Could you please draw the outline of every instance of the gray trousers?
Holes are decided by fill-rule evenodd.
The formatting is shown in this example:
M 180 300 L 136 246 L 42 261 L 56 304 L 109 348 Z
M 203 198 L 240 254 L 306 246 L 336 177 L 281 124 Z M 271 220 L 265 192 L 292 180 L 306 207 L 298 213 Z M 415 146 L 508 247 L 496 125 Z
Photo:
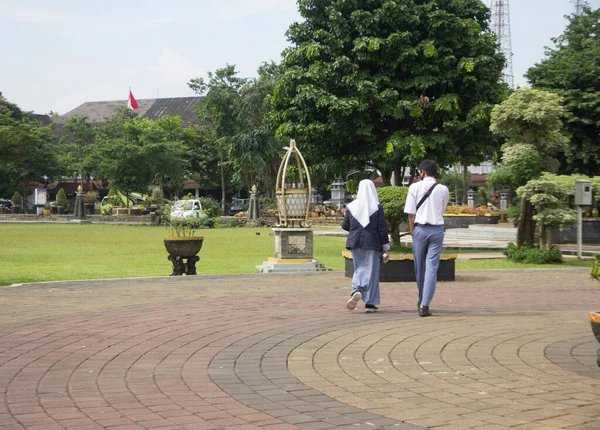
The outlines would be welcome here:
M 413 234 L 413 247 L 414 262 L 418 292 L 418 301 L 423 306 L 429 306 L 436 289 L 437 273 L 439 266 L 439 262 L 443 244 L 444 234 L 444 225 L 416 225 Z
M 380 259 L 380 254 L 378 251 L 359 248 L 354 248 L 350 251 L 352 252 L 354 267 L 354 274 L 352 280 L 352 295 L 359 290 L 362 295 L 362 299 L 366 305 L 380 305 L 380 286 L 379 281 Z

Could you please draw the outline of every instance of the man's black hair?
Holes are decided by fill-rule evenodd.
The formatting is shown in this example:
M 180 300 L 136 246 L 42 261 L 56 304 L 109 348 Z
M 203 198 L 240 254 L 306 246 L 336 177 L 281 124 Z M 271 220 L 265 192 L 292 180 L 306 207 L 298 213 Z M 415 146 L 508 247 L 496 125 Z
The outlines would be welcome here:
M 436 177 L 437 173 L 437 165 L 435 161 L 431 160 L 428 159 L 421 162 L 419 166 L 419 169 L 426 172 L 427 176 L 434 177 Z

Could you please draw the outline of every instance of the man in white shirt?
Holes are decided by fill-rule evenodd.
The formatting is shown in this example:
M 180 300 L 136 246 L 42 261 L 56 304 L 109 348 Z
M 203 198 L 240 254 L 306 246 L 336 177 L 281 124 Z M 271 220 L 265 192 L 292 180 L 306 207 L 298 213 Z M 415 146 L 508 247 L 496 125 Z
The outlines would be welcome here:
M 447 187 L 436 182 L 437 166 L 434 160 L 424 160 L 419 166 L 421 181 L 413 183 L 409 188 L 404 211 L 409 217 L 409 224 L 413 237 L 413 249 L 414 261 L 418 291 L 418 301 L 419 315 L 423 317 L 431 315 L 429 306 L 436 289 L 437 274 L 444 236 L 444 221 L 443 216 L 449 200 L 449 191 Z

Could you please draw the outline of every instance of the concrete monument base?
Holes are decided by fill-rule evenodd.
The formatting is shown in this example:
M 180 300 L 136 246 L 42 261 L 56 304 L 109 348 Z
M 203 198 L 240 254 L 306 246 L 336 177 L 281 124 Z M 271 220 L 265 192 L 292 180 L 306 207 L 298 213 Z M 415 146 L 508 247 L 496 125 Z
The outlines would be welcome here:
M 316 259 L 305 262 L 305 260 L 268 258 L 271 261 L 266 261 L 261 265 L 255 265 L 256 268 L 259 273 L 280 273 L 303 272 L 314 272 L 331 271 L 332 269 L 326 267 Z

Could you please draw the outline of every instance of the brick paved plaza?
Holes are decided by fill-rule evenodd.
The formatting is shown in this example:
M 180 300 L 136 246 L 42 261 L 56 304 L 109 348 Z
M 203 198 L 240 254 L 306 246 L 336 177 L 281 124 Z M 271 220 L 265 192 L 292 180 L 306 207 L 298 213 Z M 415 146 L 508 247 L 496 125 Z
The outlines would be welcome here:
M 414 283 L 383 284 L 381 312 L 374 314 L 345 310 L 351 283 L 340 274 L 207 276 L 37 284 L 0 288 L 0 385 L 4 391 L 0 414 L 0 429 L 207 429 L 266 430 L 343 428 L 354 429 L 563 429 L 600 429 L 600 369 L 594 364 L 599 346 L 591 332 L 587 311 L 600 309 L 600 285 L 593 284 L 586 270 L 549 270 L 458 272 L 456 282 L 439 284 L 430 318 L 418 318 Z

